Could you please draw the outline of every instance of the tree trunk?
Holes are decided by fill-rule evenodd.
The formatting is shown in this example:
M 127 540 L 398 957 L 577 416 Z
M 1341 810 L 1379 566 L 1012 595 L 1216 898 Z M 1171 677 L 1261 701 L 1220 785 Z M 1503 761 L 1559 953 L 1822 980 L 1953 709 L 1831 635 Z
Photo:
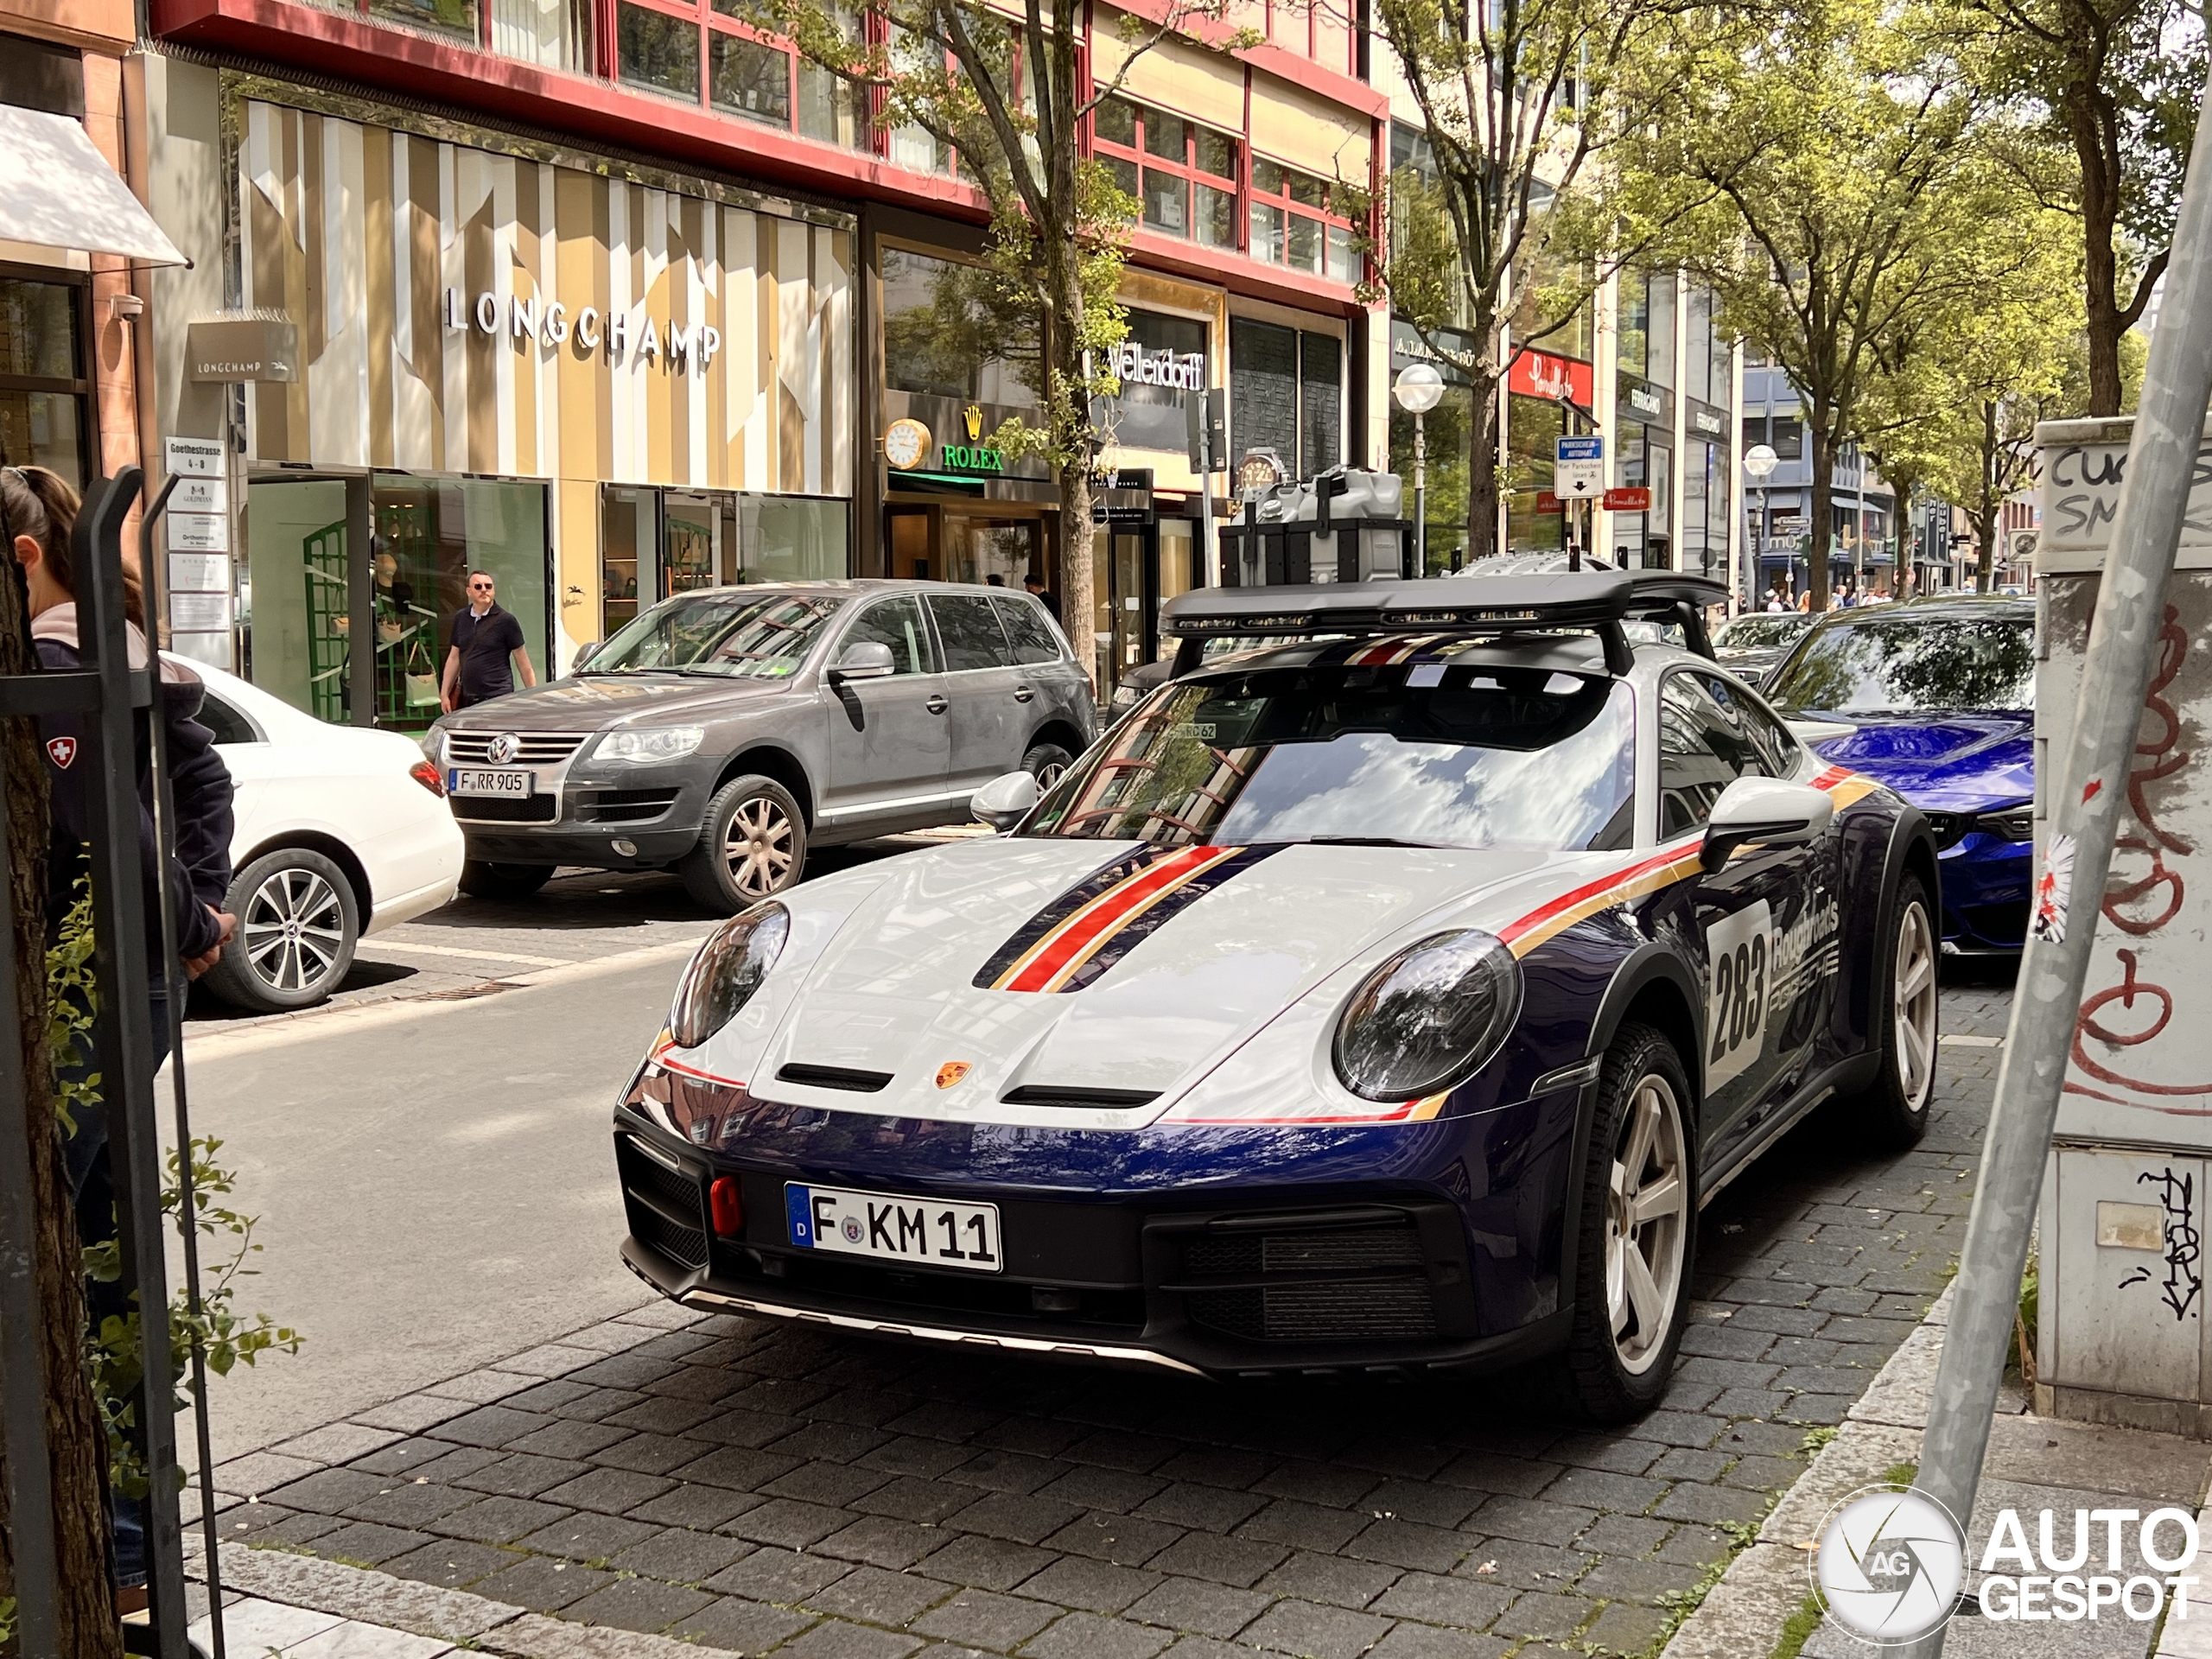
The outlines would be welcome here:
M 1976 592 L 1986 596 L 1993 590 L 1994 555 L 2002 512 L 2002 493 L 1998 474 L 1999 461 L 1997 437 L 1997 404 L 1986 401 L 1983 402 L 1984 431 L 1980 463 L 1980 483 L 1974 519 L 1977 540 Z
M 1817 613 L 1829 608 L 1830 540 L 1832 534 L 1833 476 L 1835 455 L 1833 412 L 1824 402 L 1815 399 L 1807 408 L 1806 437 L 1811 447 L 1812 470 L 1807 544 L 1808 553 L 1808 611 Z
M 2073 81 L 2063 99 L 2068 128 L 2076 151 L 2080 176 L 2084 253 L 2084 291 L 2088 385 L 2087 416 L 2115 416 L 2121 412 L 2120 344 L 2128 326 L 2118 295 L 2118 261 L 2115 245 L 2119 217 L 2120 160 L 2107 142 L 2113 116 L 2096 85 L 2094 67 L 2075 63 Z
M 1057 587 L 1064 630 L 1097 696 L 1103 692 L 1096 645 L 1096 592 L 1087 399 L 1082 394 L 1083 368 L 1080 339 L 1084 299 L 1072 246 L 1046 249 L 1047 382 L 1056 444 L 1064 457 L 1059 468 L 1061 519 Z
M 64 1659 L 116 1659 L 121 1649 L 107 1571 L 101 1472 L 106 1442 L 83 1369 L 85 1316 L 79 1239 L 60 1163 L 47 1040 L 45 886 L 48 838 L 47 779 L 34 721 L 15 717 L 0 721 L 0 795 L 7 816 L 8 880 L 15 923 L 11 944 L 22 1028 L 0 1039 L 19 1043 L 22 1073 L 29 1080 L 27 1145 L 0 1148 L 0 1156 L 27 1159 L 30 1177 L 41 1319 L 32 1343 L 13 1332 L 3 1337 L 18 1353 L 36 1350 L 47 1386 L 46 1421 L 56 1530 L 57 1652 Z M 33 666 L 22 572 L 11 557 L 0 556 L 0 676 L 27 672 Z M 4 1468 L 0 1468 L 0 1597 L 16 1593 Z
M 1486 377 L 1479 365 L 1471 372 L 1467 524 L 1467 557 L 1470 562 L 1499 553 L 1499 497 L 1497 480 L 1501 440 L 1499 381 L 1496 377 Z

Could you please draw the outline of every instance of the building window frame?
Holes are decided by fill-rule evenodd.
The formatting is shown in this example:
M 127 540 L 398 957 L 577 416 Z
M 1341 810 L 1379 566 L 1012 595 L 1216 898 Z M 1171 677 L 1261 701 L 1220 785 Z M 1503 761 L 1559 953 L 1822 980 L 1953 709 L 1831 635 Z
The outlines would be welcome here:
M 1249 163 L 1247 219 L 1252 258 L 1350 285 L 1359 281 L 1357 228 L 1350 216 L 1337 208 L 1335 186 L 1314 175 L 1269 158 L 1255 156 Z M 1311 252 L 1301 254 L 1300 242 L 1306 241 Z
M 92 478 L 105 472 L 95 419 L 97 399 L 92 371 L 94 331 L 91 276 L 64 268 L 0 261 L 0 280 L 39 283 L 71 290 L 70 314 L 73 327 L 73 375 L 67 377 L 0 373 L 0 392 L 65 397 L 73 399 L 79 477 L 68 480 L 81 492 Z M 34 457 L 10 454 L 6 458 L 10 466 L 38 465 Z
M 1121 93 L 1102 98 L 1089 119 L 1093 153 L 1113 170 L 1121 187 L 1140 202 L 1139 226 L 1154 232 L 1226 251 L 1244 251 L 1243 193 L 1249 150 L 1243 137 L 1162 109 Z M 1154 216 L 1154 205 L 1170 193 L 1156 189 L 1156 184 L 1168 184 L 1179 204 L 1180 228 Z M 1212 224 L 1214 234 L 1201 235 Z

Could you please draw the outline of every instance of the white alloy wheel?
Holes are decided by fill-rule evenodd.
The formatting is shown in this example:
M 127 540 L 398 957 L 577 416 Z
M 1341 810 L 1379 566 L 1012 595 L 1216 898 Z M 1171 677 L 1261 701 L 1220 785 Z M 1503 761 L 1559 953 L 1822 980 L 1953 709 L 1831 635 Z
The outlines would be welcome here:
M 1616 1356 L 1624 1371 L 1637 1376 L 1649 1369 L 1665 1349 L 1681 1291 L 1689 1215 L 1685 1135 L 1680 1099 L 1666 1078 L 1648 1071 L 1635 1084 L 1610 1168 L 1605 1243 L 1606 1311 Z
M 742 802 L 731 815 L 723 839 L 723 857 L 729 869 L 732 884 L 748 899 L 766 899 L 781 889 L 790 876 L 795 855 L 793 824 L 777 802 L 764 795 Z
M 334 887 L 316 870 L 293 865 L 273 871 L 254 890 L 239 918 L 247 961 L 256 978 L 273 990 L 289 995 L 320 990 L 333 976 L 345 954 L 346 930 L 344 909 Z
M 1926 909 L 1915 896 L 1902 906 L 1895 944 L 1893 984 L 1893 1049 L 1899 1090 L 1909 1110 L 1924 1109 L 1932 1090 L 1937 1028 L 1937 963 L 1933 932 Z

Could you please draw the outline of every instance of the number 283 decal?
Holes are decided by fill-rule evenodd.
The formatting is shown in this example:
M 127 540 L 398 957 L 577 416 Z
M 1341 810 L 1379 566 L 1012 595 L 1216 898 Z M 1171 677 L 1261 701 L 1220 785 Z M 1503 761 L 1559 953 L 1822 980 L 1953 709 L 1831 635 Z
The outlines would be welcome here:
M 1723 1084 L 1749 1067 L 1764 1051 L 1771 977 L 1771 917 L 1769 905 L 1762 899 L 1707 929 L 1706 1064 L 1708 1088 Z

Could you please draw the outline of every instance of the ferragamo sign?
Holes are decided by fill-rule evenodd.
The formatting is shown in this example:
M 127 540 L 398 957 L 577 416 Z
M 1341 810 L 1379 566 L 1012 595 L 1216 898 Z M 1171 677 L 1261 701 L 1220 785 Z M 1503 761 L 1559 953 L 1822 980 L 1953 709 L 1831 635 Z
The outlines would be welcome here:
M 470 306 L 461 289 L 448 286 L 444 292 L 444 321 L 448 331 L 465 331 L 473 324 L 479 332 L 491 336 L 537 341 L 556 348 L 572 340 L 587 353 L 604 350 L 611 361 L 627 356 L 634 362 L 662 361 L 664 348 L 659 330 L 649 315 L 633 333 L 630 313 L 585 307 L 571 319 L 563 302 L 514 296 L 505 299 L 491 290 L 479 293 Z M 666 336 L 665 365 L 671 372 L 709 365 L 722 342 L 719 330 L 703 322 L 683 327 L 671 321 Z

